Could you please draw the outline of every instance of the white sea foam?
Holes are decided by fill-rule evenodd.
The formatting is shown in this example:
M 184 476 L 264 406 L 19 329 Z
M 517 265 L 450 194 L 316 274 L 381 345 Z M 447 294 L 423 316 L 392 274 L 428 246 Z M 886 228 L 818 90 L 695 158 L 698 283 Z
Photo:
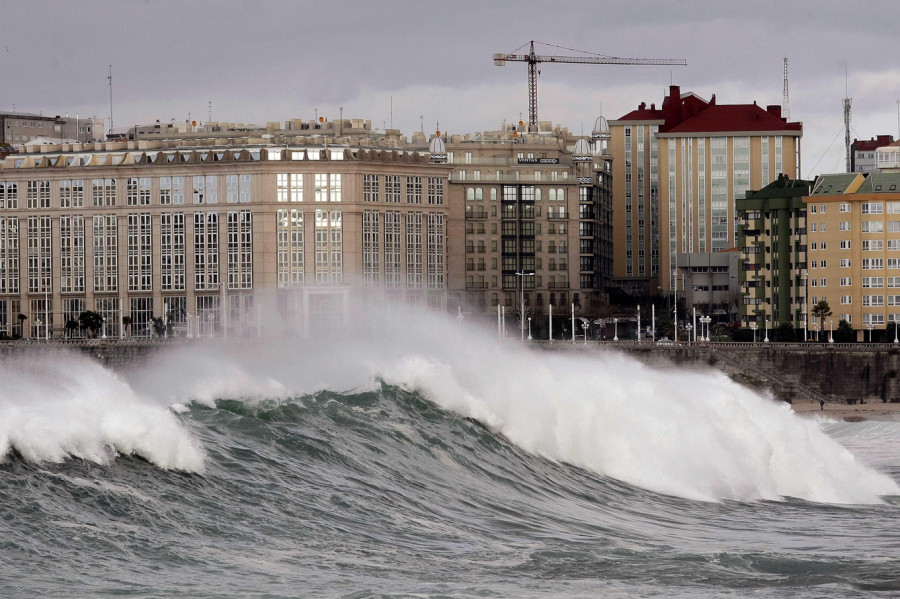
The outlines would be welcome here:
M 166 406 L 146 402 L 118 377 L 89 359 L 62 352 L 30 352 L 0 361 L 0 369 L 3 373 L 3 384 L 0 388 L 0 459 L 5 459 L 13 449 L 27 461 L 60 463 L 70 456 L 105 465 L 118 454 L 137 455 L 162 468 L 202 473 L 204 466 L 204 453 Z
M 203 396 L 202 388 L 212 381 L 217 393 L 225 389 L 238 398 L 313 392 L 321 388 L 344 389 L 363 388 L 372 377 L 420 391 L 443 408 L 483 422 L 527 451 L 571 464 L 651 490 L 699 500 L 777 500 L 788 496 L 833 503 L 872 503 L 900 492 L 897 482 L 859 462 L 847 449 L 824 432 L 822 423 L 796 417 L 788 406 L 735 384 L 721 373 L 652 369 L 619 354 L 560 344 L 569 351 L 528 350 L 515 342 L 502 342 L 482 330 L 426 315 L 396 314 L 395 319 L 353 339 L 270 342 L 236 350 L 205 348 L 201 369 L 187 357 L 169 357 L 167 369 L 182 372 L 177 376 L 155 377 L 165 383 L 157 392 L 171 400 Z M 204 402 L 216 395 L 206 392 Z
M 420 391 L 441 407 L 479 420 L 528 451 L 659 492 L 701 500 L 749 500 L 797 497 L 819 502 L 870 503 L 900 492 L 897 482 L 863 464 L 824 431 L 823 423 L 796 417 L 788 406 L 737 385 L 720 373 L 653 369 L 620 355 L 561 343 L 562 351 L 529 350 L 512 341 L 503 342 L 477 328 L 432 316 L 395 311 L 393 319 L 370 320 L 373 328 L 350 339 L 274 340 L 193 346 L 164 352 L 153 364 L 120 378 L 82 359 L 67 358 L 64 364 L 4 364 L 10 375 L 0 397 L 0 445 L 4 456 L 12 446 L 29 459 L 57 461 L 70 454 L 101 462 L 109 459 L 109 448 L 122 453 L 136 453 L 165 468 L 202 469 L 202 454 L 165 405 L 180 410 L 193 400 L 210 406 L 215 399 L 270 400 L 324 389 L 368 389 L 375 378 Z

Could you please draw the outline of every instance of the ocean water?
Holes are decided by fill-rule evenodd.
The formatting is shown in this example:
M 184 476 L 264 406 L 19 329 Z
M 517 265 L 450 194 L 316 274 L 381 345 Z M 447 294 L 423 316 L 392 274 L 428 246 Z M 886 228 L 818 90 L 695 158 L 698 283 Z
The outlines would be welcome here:
M 652 370 L 615 354 L 574 346 L 560 351 L 530 350 L 454 322 L 419 316 L 343 339 L 199 344 L 163 352 L 150 364 L 116 373 L 83 357 L 59 352 L 21 354 L 0 363 L 0 597 L 592 597 L 898 597 L 900 591 L 900 422 L 833 423 L 796 417 L 787 406 L 736 385 L 718 373 Z

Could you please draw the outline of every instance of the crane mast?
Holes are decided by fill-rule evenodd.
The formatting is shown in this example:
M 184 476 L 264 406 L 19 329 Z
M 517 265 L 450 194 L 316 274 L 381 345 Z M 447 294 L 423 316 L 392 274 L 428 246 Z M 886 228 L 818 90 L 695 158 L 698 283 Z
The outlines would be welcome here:
M 528 54 L 494 53 L 493 58 L 495 66 L 504 66 L 506 61 L 528 62 L 529 96 L 529 125 L 537 125 L 537 64 L 547 62 L 554 63 L 637 65 L 641 66 L 650 65 L 671 65 L 686 66 L 686 60 L 682 59 L 628 58 L 601 56 L 574 56 L 540 55 L 535 53 L 533 40 L 531 40 Z

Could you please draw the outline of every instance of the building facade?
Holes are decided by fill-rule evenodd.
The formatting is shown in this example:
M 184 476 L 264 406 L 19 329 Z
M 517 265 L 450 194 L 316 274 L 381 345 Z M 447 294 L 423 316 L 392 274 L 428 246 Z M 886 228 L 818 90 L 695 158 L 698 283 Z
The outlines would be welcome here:
M 67 324 L 88 309 L 104 316 L 104 335 L 121 336 L 130 322 L 130 334 L 149 335 L 151 318 L 164 318 L 176 334 L 237 334 L 259 320 L 260 310 L 276 310 L 285 328 L 302 334 L 347 326 L 347 305 L 358 298 L 382 293 L 408 304 L 445 308 L 448 282 L 448 167 L 429 162 L 425 153 L 381 145 L 379 136 L 355 138 L 245 137 L 235 132 L 227 138 L 49 145 L 9 156 L 0 163 L 0 332 L 27 337 L 62 336 Z
M 27 113 L 0 113 L 0 143 L 4 143 L 14 147 L 22 148 L 30 142 L 41 139 L 54 140 L 57 144 L 66 141 L 73 141 L 86 143 L 104 140 L 104 120 L 96 118 L 85 118 L 56 116 L 52 117 Z
M 811 315 L 809 329 L 822 331 L 836 329 L 839 320 L 845 320 L 855 329 L 859 340 L 870 327 L 876 331 L 884 330 L 890 322 L 900 322 L 900 173 L 872 173 L 824 175 L 816 180 L 812 193 L 806 198 L 809 248 L 808 257 L 808 297 L 807 310 Z M 827 301 L 833 315 L 824 321 L 812 314 L 812 308 L 821 300 Z
M 894 141 L 893 135 L 880 135 L 869 140 L 859 140 L 855 139 L 851 145 L 851 172 L 871 172 L 880 170 L 877 161 L 876 149 L 883 147 L 888 146 Z
M 707 101 L 692 93 L 681 93 L 679 86 L 671 86 L 660 108 L 642 103 L 637 109 L 610 123 L 613 162 L 614 242 L 615 252 L 614 279 L 616 284 L 631 294 L 653 294 L 674 290 L 677 254 L 716 252 L 737 246 L 738 234 L 735 200 L 754 187 L 764 187 L 784 172 L 795 179 L 799 170 L 802 125 L 783 119 L 779 106 L 760 107 L 755 104 L 719 105 L 714 96 Z
M 581 313 L 595 313 L 606 301 L 606 289 L 611 272 L 612 250 L 611 160 L 604 141 L 594 144 L 587 139 L 574 136 L 565 129 L 543 121 L 529 131 L 527 124 L 505 125 L 500 130 L 463 136 L 450 136 L 445 141 L 447 166 L 452 169 L 449 185 L 450 223 L 448 238 L 451 265 L 460 264 L 465 268 L 450 267 L 449 291 L 463 311 L 495 314 L 499 305 L 517 314 L 523 301 L 528 315 L 546 314 L 552 305 L 555 313 L 568 312 L 572 303 Z
M 811 191 L 812 182 L 791 179 L 785 175 L 779 175 L 778 179 L 758 191 L 748 191 L 745 198 L 735 200 L 740 223 L 739 236 L 740 259 L 739 280 L 741 291 L 739 306 L 741 326 L 748 327 L 755 324 L 758 329 L 775 328 L 786 322 L 798 329 L 806 327 L 809 308 L 806 301 L 806 276 L 808 265 L 807 226 L 807 205 L 804 201 Z

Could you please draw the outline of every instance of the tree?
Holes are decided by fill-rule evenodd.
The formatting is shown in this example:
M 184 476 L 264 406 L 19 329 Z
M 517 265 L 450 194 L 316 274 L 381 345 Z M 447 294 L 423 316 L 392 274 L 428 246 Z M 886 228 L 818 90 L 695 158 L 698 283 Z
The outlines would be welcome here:
M 834 333 L 834 338 L 835 342 L 844 343 L 851 343 L 855 341 L 856 337 L 856 333 L 852 327 L 847 321 L 842 319 L 840 321 L 837 329 Z
M 70 319 L 65 322 L 65 327 L 67 335 L 70 338 L 74 337 L 75 330 L 79 327 L 78 321 L 74 319 Z
M 826 319 L 833 314 L 827 301 L 823 299 L 820 301 L 812 308 L 811 312 L 813 316 L 818 318 L 821 330 L 825 330 Z
M 164 320 L 160 317 L 151 317 L 151 321 L 153 330 L 156 333 L 157 337 L 163 337 L 166 331 L 166 326 Z
M 78 321 L 83 330 L 87 331 L 90 337 L 95 338 L 97 337 L 103 325 L 103 318 L 100 313 L 93 311 L 83 311 L 79 317 Z

